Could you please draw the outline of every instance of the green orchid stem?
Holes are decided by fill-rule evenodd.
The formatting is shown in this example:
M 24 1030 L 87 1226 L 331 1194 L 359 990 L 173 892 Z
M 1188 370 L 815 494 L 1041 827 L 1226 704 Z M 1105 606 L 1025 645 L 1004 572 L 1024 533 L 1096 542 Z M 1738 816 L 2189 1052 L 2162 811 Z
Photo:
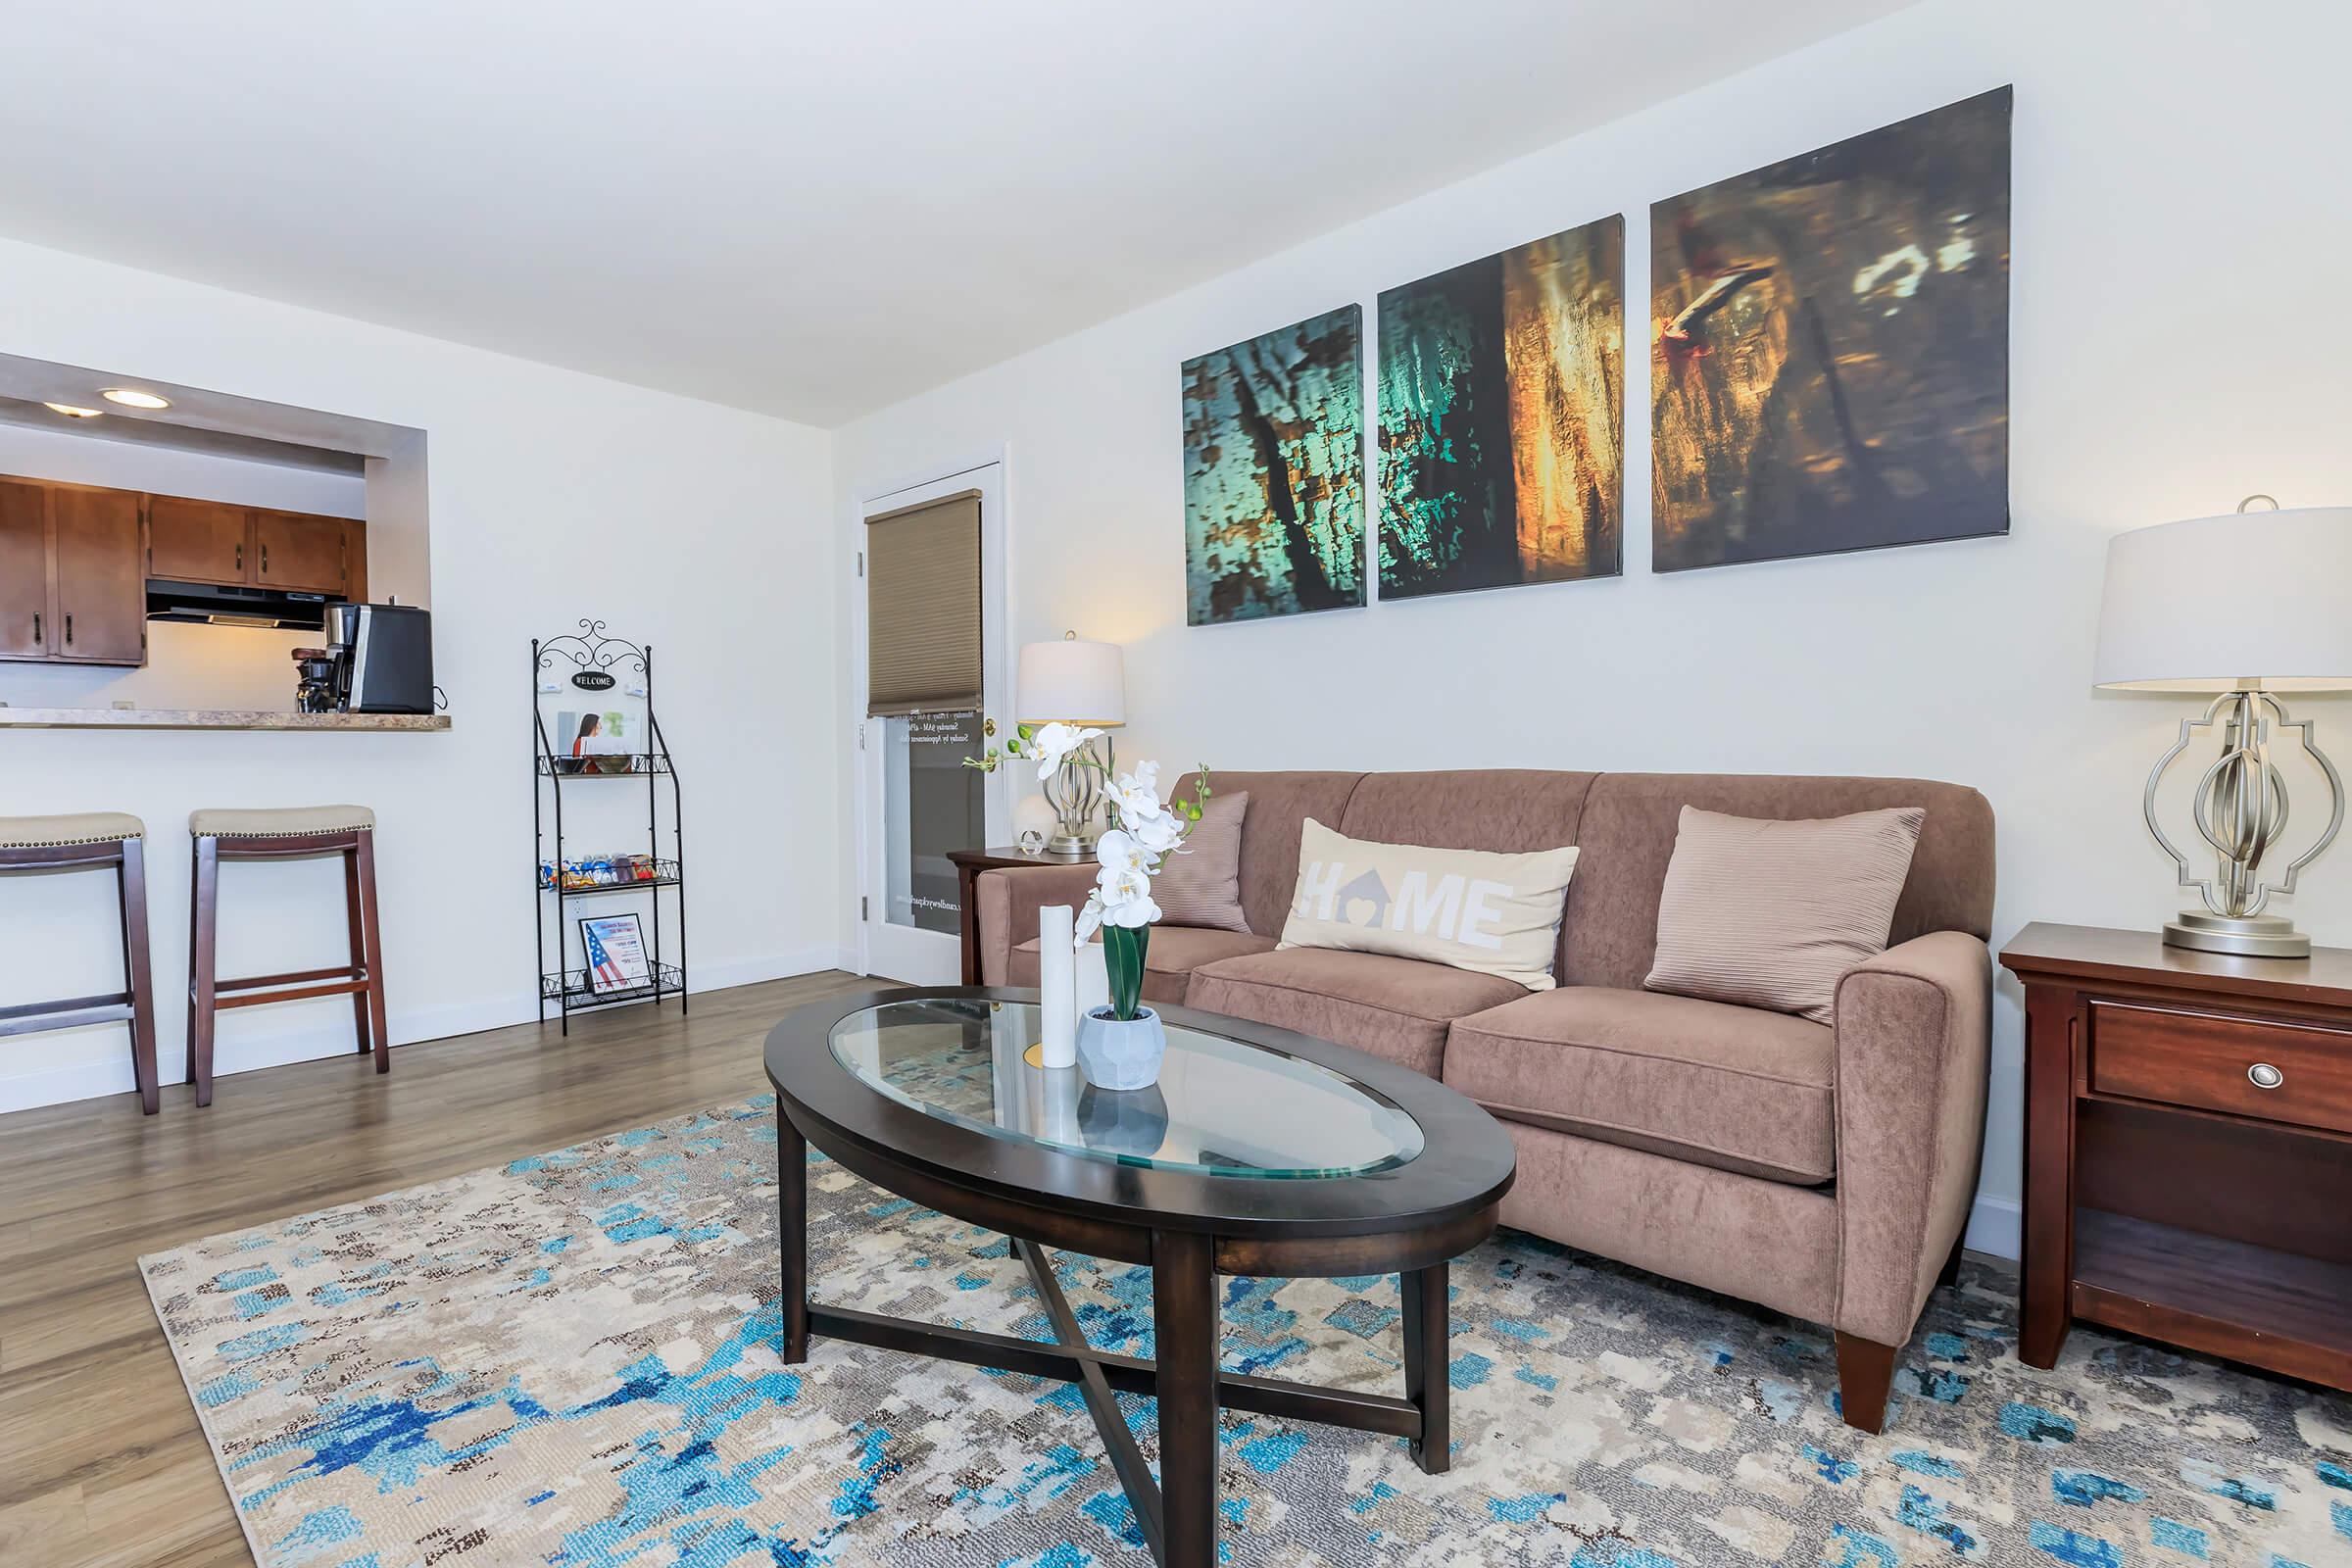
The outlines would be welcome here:
M 1150 931 L 1149 926 L 1131 927 L 1104 926 L 1103 945 L 1112 1016 L 1121 1021 L 1131 1021 L 1139 1016 L 1142 1004 L 1142 989 Z

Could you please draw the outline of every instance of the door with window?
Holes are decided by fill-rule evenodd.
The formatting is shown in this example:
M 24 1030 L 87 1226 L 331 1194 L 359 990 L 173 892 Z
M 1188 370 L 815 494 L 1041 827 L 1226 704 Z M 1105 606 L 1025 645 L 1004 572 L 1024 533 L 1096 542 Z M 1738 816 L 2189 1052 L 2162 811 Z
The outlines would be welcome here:
M 863 624 L 863 716 L 858 729 L 860 787 L 860 914 L 864 962 L 869 973 L 915 983 L 953 983 L 958 978 L 961 917 L 958 878 L 949 853 L 1005 841 L 1004 790 L 964 760 L 981 758 L 997 739 L 990 704 L 1002 659 L 1000 467 L 992 465 L 874 499 L 864 509 L 860 544 Z

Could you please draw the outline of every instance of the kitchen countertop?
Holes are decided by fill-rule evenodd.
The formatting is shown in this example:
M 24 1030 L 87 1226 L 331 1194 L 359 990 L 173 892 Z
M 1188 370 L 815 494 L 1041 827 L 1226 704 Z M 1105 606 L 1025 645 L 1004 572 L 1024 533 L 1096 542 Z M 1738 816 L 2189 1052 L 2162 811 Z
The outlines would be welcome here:
M 449 715 L 346 712 L 309 713 L 289 711 L 220 710 L 54 709 L 0 707 L 0 727 L 34 728 L 145 729 L 277 731 L 314 730 L 353 732 L 442 731 L 451 728 Z

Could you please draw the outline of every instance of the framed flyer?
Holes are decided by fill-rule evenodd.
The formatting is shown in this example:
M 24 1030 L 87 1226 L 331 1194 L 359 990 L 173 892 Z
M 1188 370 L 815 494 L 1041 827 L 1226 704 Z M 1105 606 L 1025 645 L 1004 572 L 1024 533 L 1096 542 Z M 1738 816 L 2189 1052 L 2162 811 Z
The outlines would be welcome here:
M 588 984 L 593 994 L 602 995 L 644 987 L 653 982 L 637 913 L 583 918 L 579 920 Z

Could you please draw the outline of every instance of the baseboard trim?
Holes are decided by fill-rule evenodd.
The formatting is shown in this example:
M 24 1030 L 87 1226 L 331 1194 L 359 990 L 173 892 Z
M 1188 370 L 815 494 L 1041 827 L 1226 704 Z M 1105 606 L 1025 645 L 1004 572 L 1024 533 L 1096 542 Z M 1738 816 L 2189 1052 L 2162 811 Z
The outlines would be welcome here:
M 2018 1200 L 1980 1194 L 1973 1206 L 1966 1234 L 1966 1245 L 1970 1250 L 2014 1261 L 2022 1255 L 2022 1205 Z
M 135 1083 L 125 1040 L 121 1051 L 103 1059 L 0 1078 L 0 1113 L 133 1092 Z M 466 1035 L 535 1021 L 537 1000 L 525 993 L 391 1012 L 387 1020 L 394 1047 Z M 339 1027 L 323 1026 L 220 1042 L 216 1051 L 215 1079 L 282 1065 L 351 1054 L 353 1043 L 347 1022 Z M 689 991 L 696 994 L 851 966 L 854 953 L 822 945 L 778 955 L 697 966 L 691 971 Z M 176 1082 L 184 1060 L 184 1040 L 176 1030 L 159 1046 L 159 1064 L 166 1084 Z

